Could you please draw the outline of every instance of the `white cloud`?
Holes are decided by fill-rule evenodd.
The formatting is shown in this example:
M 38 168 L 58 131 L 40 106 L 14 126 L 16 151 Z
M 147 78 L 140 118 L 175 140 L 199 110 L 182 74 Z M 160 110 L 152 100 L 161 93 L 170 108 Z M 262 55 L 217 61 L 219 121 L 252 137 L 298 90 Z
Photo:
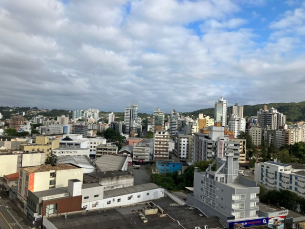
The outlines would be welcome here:
M 277 21 L 269 25 L 273 32 L 271 39 L 263 43 L 254 42 L 259 35 L 247 24 L 250 19 L 240 17 L 236 13 L 249 9 L 249 6 L 263 6 L 265 1 L 253 2 L 246 5 L 238 1 L 222 0 L 183 1 L 165 0 L 115 0 L 109 1 L 105 0 L 71 1 L 66 5 L 56 0 L 34 0 L 30 2 L 0 0 L 0 88 L 1 94 L 0 103 L 4 105 L 33 106 L 70 109 L 96 107 L 102 110 L 122 111 L 126 106 L 134 101 L 138 104 L 140 111 L 151 112 L 159 106 L 166 111 L 174 108 L 181 111 L 197 110 L 207 106 L 213 106 L 215 100 L 222 94 L 232 103 L 263 103 L 266 96 L 275 102 L 281 97 L 276 93 L 269 95 L 268 85 L 280 89 L 284 88 L 283 82 L 289 82 L 295 95 L 285 97 L 285 101 L 302 95 L 299 71 L 304 70 L 302 66 L 303 56 L 294 56 L 293 51 L 301 45 L 301 39 L 294 36 L 286 36 L 292 28 L 298 34 L 302 34 L 303 22 L 303 8 L 288 12 Z M 198 34 L 189 25 L 194 22 L 201 23 L 203 34 Z M 286 80 L 292 74 L 297 75 L 297 80 Z M 126 5 L 130 5 L 130 12 L 126 12 Z M 256 16 L 250 8 L 250 17 Z M 262 91 L 262 95 L 257 96 L 257 90 Z

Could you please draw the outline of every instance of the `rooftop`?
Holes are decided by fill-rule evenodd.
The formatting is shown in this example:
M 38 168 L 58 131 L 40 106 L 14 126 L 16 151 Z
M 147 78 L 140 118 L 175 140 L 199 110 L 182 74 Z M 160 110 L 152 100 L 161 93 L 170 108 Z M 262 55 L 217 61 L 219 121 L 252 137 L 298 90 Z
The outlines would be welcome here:
M 66 188 L 53 188 L 55 189 L 50 189 L 42 191 L 33 192 L 33 194 L 34 194 L 38 197 L 42 197 L 56 195 L 63 194 L 67 193 L 68 195 L 68 192 Z
M 290 163 L 290 165 L 291 165 L 293 169 L 305 169 L 305 165 L 300 163 Z
M 96 187 L 100 187 L 102 186 L 97 183 L 87 183 L 82 185 L 82 189 L 84 189 Z
M 172 220 L 168 217 L 160 217 L 157 215 L 150 215 L 146 216 L 148 222 L 144 224 L 139 215 L 136 211 L 140 210 L 146 205 L 137 205 L 135 206 L 115 209 L 94 211 L 83 212 L 75 214 L 68 214 L 67 219 L 63 216 L 59 216 L 47 217 L 47 218 L 56 228 L 61 229 L 81 229 L 85 228 L 106 229 L 120 228 L 129 229 L 141 229 L 145 228 L 150 229 L 175 229 L 180 228 L 177 223 Z
M 27 172 L 32 173 L 41 172 L 45 172 L 55 170 L 65 170 L 74 169 L 78 169 L 78 167 L 68 164 L 58 164 L 55 166 L 53 166 L 49 164 L 45 165 L 43 165 L 27 167 L 25 167 L 21 168 Z
M 84 168 L 91 169 L 95 169 L 95 168 L 91 163 L 88 157 L 86 156 L 59 156 L 58 159 L 57 163 L 60 164 L 71 164 Z
M 86 183 L 94 183 L 99 182 L 99 178 L 109 178 L 122 176 L 126 176 L 131 175 L 131 173 L 126 171 L 104 171 L 106 172 L 101 172 L 86 174 L 84 174 L 83 178 L 83 182 Z
M 98 169 L 103 172 L 106 171 L 110 171 L 121 170 L 127 158 L 123 156 L 111 155 L 107 155 L 105 154 L 98 158 L 97 158 L 95 162 Z
M 286 167 L 290 165 L 286 164 L 284 164 L 279 162 L 269 161 L 268 161 L 264 163 L 274 164 L 272 165 L 282 166 Z
M 104 198 L 109 198 L 124 195 L 130 194 L 138 192 L 146 191 L 159 188 L 160 187 L 153 183 L 146 183 L 148 184 L 144 184 L 122 188 L 106 191 L 104 193 Z
M 5 175 L 6 178 L 11 181 L 18 180 L 19 176 L 19 172 L 11 174 L 8 175 Z

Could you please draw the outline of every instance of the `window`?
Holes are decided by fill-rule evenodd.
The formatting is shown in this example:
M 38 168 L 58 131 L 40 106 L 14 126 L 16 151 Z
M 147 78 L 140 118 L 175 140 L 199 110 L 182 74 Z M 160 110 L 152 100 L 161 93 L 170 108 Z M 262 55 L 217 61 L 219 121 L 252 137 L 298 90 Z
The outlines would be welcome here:
M 137 198 L 140 198 L 141 196 L 142 195 L 138 195 Z
M 89 199 L 89 196 L 85 196 L 84 199 Z
M 117 198 L 117 202 L 121 202 L 121 201 L 120 197 L 118 200 Z
M 111 204 L 111 203 L 110 199 L 108 202 L 107 200 L 107 204 Z
M 99 197 L 99 194 L 95 194 L 97 195 L 94 195 L 94 197 Z
M 51 178 L 56 177 L 56 173 L 55 172 L 51 172 L 50 175 L 50 177 L 53 177 Z
M 251 193 L 250 195 L 250 199 L 253 199 L 257 198 L 256 193 Z
M 146 194 L 149 195 L 149 193 Z

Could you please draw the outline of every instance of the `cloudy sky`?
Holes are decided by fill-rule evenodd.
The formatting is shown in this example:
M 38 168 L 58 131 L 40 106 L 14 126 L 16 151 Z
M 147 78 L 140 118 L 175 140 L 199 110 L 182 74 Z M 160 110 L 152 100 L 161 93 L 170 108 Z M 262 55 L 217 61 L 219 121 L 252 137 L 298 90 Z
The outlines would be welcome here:
M 215 101 L 222 96 L 232 105 L 237 102 L 242 105 L 275 102 L 298 102 L 304 100 L 305 90 L 305 1 L 297 0 L 61 0 L 34 0 L 22 1 L 0 0 L 0 106 L 36 106 L 43 108 L 86 109 L 91 107 L 106 111 L 123 111 L 125 107 L 135 102 L 139 107 L 139 112 L 152 112 L 158 107 L 167 112 L 173 109 L 180 111 L 191 111 L 214 106 Z

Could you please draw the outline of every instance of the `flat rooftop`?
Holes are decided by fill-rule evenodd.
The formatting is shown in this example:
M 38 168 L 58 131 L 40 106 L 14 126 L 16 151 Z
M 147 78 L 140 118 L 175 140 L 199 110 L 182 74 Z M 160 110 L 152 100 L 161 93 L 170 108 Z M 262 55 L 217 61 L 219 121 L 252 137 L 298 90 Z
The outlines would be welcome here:
M 174 229 L 181 228 L 178 224 L 168 217 L 160 217 L 157 215 L 147 215 L 146 217 L 148 221 L 147 223 L 143 223 L 138 213 L 138 211 L 143 209 L 143 207 L 148 205 L 136 205 L 130 207 L 114 209 L 106 210 L 101 210 L 84 212 L 73 214 L 68 213 L 66 220 L 64 216 L 47 217 L 48 219 L 56 228 L 61 229 L 81 229 L 85 228 L 104 229 L 144 229 L 142 228 L 151 229 Z
M 281 211 L 281 209 L 277 207 L 269 205 L 264 204 L 260 202 L 257 202 L 258 207 L 259 205 L 259 210 L 266 213 L 269 212 L 276 212 Z
M 165 197 L 157 200 L 153 200 L 152 202 L 158 205 L 170 216 L 174 219 L 178 221 L 184 228 L 189 229 L 194 229 L 195 227 L 199 227 L 204 228 L 205 224 L 206 226 L 207 224 L 208 228 L 224 228 L 224 225 L 223 225 L 218 217 L 208 217 L 204 215 L 201 211 L 196 208 L 195 208 L 185 205 L 184 206 L 178 205 L 172 200 L 168 197 Z
M 88 148 L 84 148 L 70 147 L 63 147 L 59 148 L 53 149 L 53 151 L 64 150 L 72 150 L 83 151 L 87 151 L 90 149 Z
M 78 169 L 78 167 L 68 164 L 58 164 L 55 166 L 53 166 L 49 164 L 45 165 L 35 166 L 27 167 L 23 167 L 24 170 L 30 173 L 43 172 L 55 170 L 63 170 Z
M 82 185 L 82 189 L 84 189 L 96 187 L 100 187 L 101 185 L 98 184 L 100 183 L 87 183 Z
M 146 191 L 159 188 L 160 187 L 153 183 L 146 183 L 148 184 L 143 184 L 132 186 L 122 188 L 106 191 L 104 193 L 104 199 L 108 198 L 113 197 L 130 194 L 139 192 Z
M 56 195 L 63 194 L 67 193 L 68 195 L 68 192 L 66 188 L 53 188 L 55 189 L 50 189 L 43 191 L 33 192 L 33 194 L 34 194 L 38 197 L 42 197 Z

